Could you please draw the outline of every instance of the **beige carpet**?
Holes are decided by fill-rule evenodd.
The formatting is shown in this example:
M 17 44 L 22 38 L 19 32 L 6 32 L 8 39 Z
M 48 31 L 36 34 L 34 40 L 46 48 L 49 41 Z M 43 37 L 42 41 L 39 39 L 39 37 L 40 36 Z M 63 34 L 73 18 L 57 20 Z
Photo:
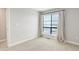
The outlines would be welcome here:
M 15 46 L 10 48 L 0 49 L 0 50 L 7 51 L 78 51 L 79 50 L 79 46 L 74 45 L 66 43 L 59 43 L 57 40 L 53 39 L 39 38 L 38 39 L 34 39 L 21 44 Z

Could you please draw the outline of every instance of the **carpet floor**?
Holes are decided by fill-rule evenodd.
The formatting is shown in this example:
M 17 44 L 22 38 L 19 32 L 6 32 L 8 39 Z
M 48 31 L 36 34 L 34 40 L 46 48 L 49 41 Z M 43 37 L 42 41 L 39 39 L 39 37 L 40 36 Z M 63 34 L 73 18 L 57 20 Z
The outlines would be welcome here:
M 79 46 L 67 43 L 61 43 L 54 39 L 50 39 L 42 38 L 37 38 L 39 39 L 34 39 L 23 43 L 9 48 L 6 48 L 0 49 L 2 51 L 79 51 Z

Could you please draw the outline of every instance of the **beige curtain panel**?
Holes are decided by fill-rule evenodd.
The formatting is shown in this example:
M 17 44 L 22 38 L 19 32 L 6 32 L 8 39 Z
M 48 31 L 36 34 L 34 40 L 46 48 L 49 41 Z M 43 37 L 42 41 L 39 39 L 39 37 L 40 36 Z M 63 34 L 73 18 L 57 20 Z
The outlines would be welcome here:
M 58 31 L 58 36 L 57 37 L 58 41 L 63 42 L 64 42 L 65 38 L 65 22 L 64 13 L 64 9 L 63 11 L 59 11 L 59 18 Z

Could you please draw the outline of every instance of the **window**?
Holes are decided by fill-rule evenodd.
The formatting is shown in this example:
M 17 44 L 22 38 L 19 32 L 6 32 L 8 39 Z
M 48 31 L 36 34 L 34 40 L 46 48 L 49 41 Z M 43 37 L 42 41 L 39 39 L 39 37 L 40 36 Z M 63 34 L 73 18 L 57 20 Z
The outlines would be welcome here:
M 43 33 L 49 35 L 55 35 L 57 32 L 58 26 L 59 14 L 60 13 L 54 13 L 50 14 L 47 14 L 43 15 Z

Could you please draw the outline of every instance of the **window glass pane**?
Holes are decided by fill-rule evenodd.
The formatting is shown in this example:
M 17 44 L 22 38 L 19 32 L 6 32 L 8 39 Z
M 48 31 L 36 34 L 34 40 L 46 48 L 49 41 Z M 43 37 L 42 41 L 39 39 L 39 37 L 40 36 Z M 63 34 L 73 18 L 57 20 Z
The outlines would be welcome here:
M 47 14 L 45 15 L 44 16 L 44 22 L 43 26 L 46 27 L 51 27 L 51 14 Z
M 52 27 L 58 27 L 58 23 L 55 23 L 55 21 L 52 25 Z
M 52 35 L 57 35 L 57 29 L 52 29 Z
M 52 24 L 58 24 L 59 18 L 59 14 L 57 12 L 56 14 L 52 14 Z
M 44 24 L 44 27 L 52 27 L 50 25 L 52 24 Z
M 51 14 L 48 14 L 44 15 L 44 22 L 50 22 L 51 20 Z
M 52 24 L 52 27 L 58 27 L 58 24 Z
M 50 28 L 44 28 L 44 33 L 50 35 Z
M 49 22 L 44 22 L 44 24 L 52 24 Z

